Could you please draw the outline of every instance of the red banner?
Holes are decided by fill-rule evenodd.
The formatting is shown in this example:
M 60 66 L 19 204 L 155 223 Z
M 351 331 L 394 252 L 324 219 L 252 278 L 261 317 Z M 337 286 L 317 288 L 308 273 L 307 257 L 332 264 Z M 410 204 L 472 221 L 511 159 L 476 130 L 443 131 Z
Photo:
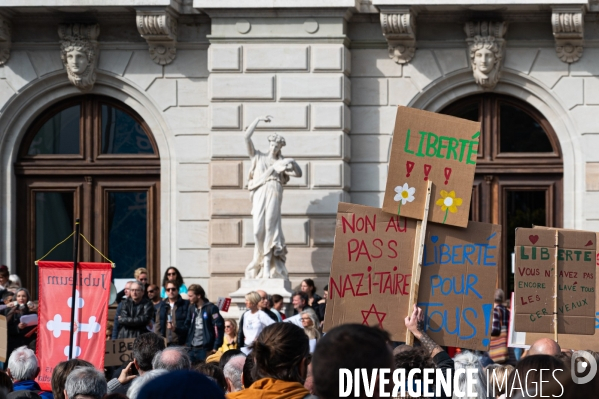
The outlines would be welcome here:
M 39 261 L 39 320 L 37 344 L 37 354 L 39 361 L 40 372 L 37 381 L 43 390 L 51 390 L 51 377 L 54 367 L 61 361 L 68 360 L 69 352 L 71 309 L 73 301 L 75 305 L 75 329 L 73 345 L 75 349 L 72 357 L 87 360 L 99 370 L 103 370 L 106 344 L 106 328 L 112 269 L 110 263 L 96 263 L 82 262 L 78 263 L 76 290 L 76 295 L 74 302 L 72 296 L 73 278 L 73 262 Z

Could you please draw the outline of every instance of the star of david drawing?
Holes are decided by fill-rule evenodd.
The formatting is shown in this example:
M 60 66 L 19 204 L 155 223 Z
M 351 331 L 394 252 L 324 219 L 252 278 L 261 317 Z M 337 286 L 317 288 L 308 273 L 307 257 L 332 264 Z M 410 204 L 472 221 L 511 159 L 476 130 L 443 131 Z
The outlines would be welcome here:
M 369 316 L 373 314 L 375 315 L 378 321 L 378 324 L 381 329 L 383 329 L 383 322 L 386 316 L 386 313 L 377 311 L 377 310 L 374 304 L 372 304 L 369 310 L 363 310 L 361 311 L 363 318 L 362 326 L 363 325 L 369 325 L 368 320 Z

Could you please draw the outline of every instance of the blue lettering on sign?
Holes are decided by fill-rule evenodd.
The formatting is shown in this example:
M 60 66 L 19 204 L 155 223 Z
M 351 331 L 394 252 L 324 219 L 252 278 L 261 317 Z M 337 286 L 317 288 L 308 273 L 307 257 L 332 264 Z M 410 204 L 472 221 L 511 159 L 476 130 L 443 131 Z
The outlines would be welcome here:
M 455 315 L 450 314 L 449 310 L 439 310 L 434 308 L 445 306 L 441 303 L 423 302 L 416 305 L 424 309 L 425 322 L 424 331 L 429 330 L 433 332 L 439 332 L 443 330 L 450 335 L 457 335 L 460 340 L 467 340 L 477 336 L 477 330 L 472 321 L 478 317 L 478 313 L 473 307 L 468 307 L 461 309 L 458 307 L 455 308 Z M 455 326 L 453 329 L 449 326 Z
M 456 245 L 451 246 L 443 243 L 436 244 L 438 240 L 438 236 L 433 236 L 430 240 L 432 244 L 424 244 L 423 265 L 424 267 L 438 264 L 443 265 L 447 264 L 456 265 L 489 266 L 497 266 L 496 258 L 497 246 L 491 245 L 487 243 L 479 243 Z M 496 235 L 494 234 L 486 239 L 489 241 Z
M 434 296 L 436 289 L 444 296 L 450 295 L 452 293 L 458 295 L 467 295 L 471 292 L 480 299 L 483 298 L 473 286 L 478 282 L 478 276 L 471 274 L 466 275 L 462 274 L 461 277 L 461 283 L 457 281 L 458 277 L 457 276 L 444 278 L 438 275 L 434 275 L 430 277 L 431 290 L 432 292 L 431 296 Z
M 599 329 L 599 312 L 596 312 L 596 324 L 595 329 Z

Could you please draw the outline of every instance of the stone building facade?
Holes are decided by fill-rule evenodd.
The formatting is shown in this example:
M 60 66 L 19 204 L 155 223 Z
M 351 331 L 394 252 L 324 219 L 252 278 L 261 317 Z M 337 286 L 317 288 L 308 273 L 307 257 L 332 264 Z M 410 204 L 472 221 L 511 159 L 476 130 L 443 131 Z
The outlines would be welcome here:
M 283 202 L 283 226 L 289 251 L 286 264 L 294 287 L 305 277 L 315 278 L 319 291 L 326 284 L 332 256 L 336 210 L 339 200 L 381 207 L 396 108 L 400 105 L 465 116 L 474 109 L 488 134 L 482 145 L 475 183 L 472 218 L 504 225 L 504 231 L 525 220 L 570 228 L 599 230 L 599 213 L 593 205 L 599 198 L 599 33 L 599 4 L 594 0 L 468 2 L 467 6 L 451 0 L 405 2 L 397 0 L 134 0 L 92 0 L 88 1 L 0 0 L 0 260 L 20 274 L 33 275 L 31 263 L 39 227 L 32 191 L 37 185 L 51 191 L 69 178 L 48 181 L 55 169 L 21 148 L 31 142 L 32 125 L 56 104 L 83 97 L 109 99 L 137 116 L 154 145 L 159 164 L 139 167 L 137 177 L 152 169 L 157 177 L 146 202 L 146 246 L 152 254 L 145 259 L 156 282 L 170 265 L 180 269 L 187 283 L 202 283 L 212 299 L 235 291 L 252 254 L 253 241 L 247 178 L 249 164 L 242 132 L 256 116 L 271 115 L 274 122 L 258 127 L 253 141 L 262 151 L 268 147 L 267 136 L 276 131 L 287 139 L 283 154 L 297 160 L 305 173 L 287 184 Z M 85 90 L 72 84 L 61 60 L 59 24 L 99 24 L 94 86 Z M 81 188 L 62 186 L 58 190 L 80 190 L 73 213 L 90 211 L 88 233 L 104 252 L 111 252 L 110 227 L 99 227 L 115 211 L 99 205 L 102 195 L 94 182 L 119 176 L 115 190 L 126 190 L 129 175 L 107 166 L 96 176 L 81 174 Z M 491 83 L 475 79 L 471 47 L 478 37 L 492 37 L 496 46 L 492 61 L 498 78 Z M 528 133 L 500 129 L 519 117 L 550 145 L 540 153 L 507 148 Z M 509 256 L 507 252 L 499 275 L 499 286 L 509 287 Z M 26 162 L 32 162 L 40 168 L 30 173 Z M 522 210 L 517 206 L 531 200 Z

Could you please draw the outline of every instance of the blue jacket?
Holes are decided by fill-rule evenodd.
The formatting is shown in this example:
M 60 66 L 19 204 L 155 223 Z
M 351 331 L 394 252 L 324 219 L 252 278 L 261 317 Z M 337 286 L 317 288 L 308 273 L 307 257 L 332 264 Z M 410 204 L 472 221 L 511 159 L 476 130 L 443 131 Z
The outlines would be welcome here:
M 189 308 L 189 301 L 183 299 L 179 296 L 174 306 L 174 317 L 175 327 L 174 334 L 171 334 L 171 341 L 167 343 L 169 344 L 185 345 L 188 331 L 185 324 Z M 154 328 L 154 332 L 166 338 L 167 336 L 167 324 L 168 314 L 170 311 L 170 307 L 167 300 L 160 302 L 158 309 Z
M 207 301 L 200 309 L 200 313 L 203 320 L 203 347 L 208 351 L 213 350 L 217 350 L 222 346 L 224 337 L 224 320 L 220 314 L 217 306 Z M 186 346 L 192 346 L 194 334 L 196 333 L 195 328 L 196 306 L 190 303 L 185 325 L 188 332 Z
M 53 394 L 50 392 L 41 391 L 41 387 L 35 381 L 31 380 L 24 380 L 26 381 L 21 381 L 13 383 L 13 390 L 16 391 L 26 390 L 33 391 L 40 391 L 38 394 L 44 399 L 54 399 Z

